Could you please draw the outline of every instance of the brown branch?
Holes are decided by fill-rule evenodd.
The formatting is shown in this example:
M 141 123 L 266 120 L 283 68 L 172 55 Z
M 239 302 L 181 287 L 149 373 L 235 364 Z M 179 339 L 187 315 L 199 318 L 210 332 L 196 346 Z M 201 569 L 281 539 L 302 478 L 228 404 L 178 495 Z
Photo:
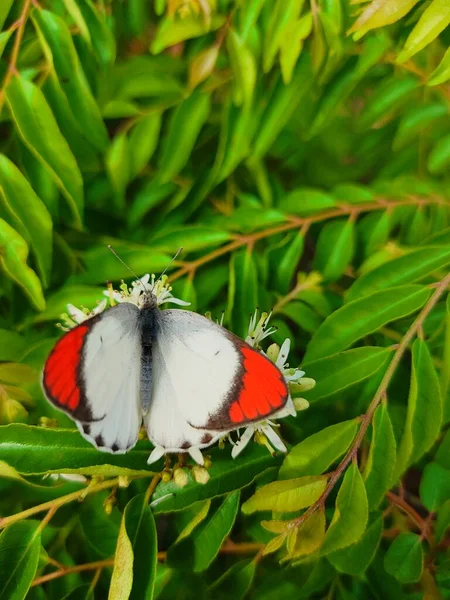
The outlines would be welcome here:
M 398 507 L 403 510 L 422 532 L 424 530 L 427 528 L 427 523 L 415 509 L 411 506 L 401 497 L 389 491 L 388 491 L 386 495 L 390 503 Z
M 311 224 L 321 222 L 329 219 L 346 216 L 355 219 L 359 214 L 380 210 L 387 210 L 402 206 L 422 206 L 430 204 L 450 204 L 446 201 L 437 197 L 424 198 L 416 197 L 410 197 L 403 200 L 388 200 L 380 197 L 374 201 L 358 205 L 342 204 L 338 207 L 305 217 L 297 217 L 290 215 L 286 217 L 288 221 L 283 224 L 250 234 L 244 236 L 240 236 L 223 246 L 191 262 L 184 265 L 170 276 L 170 280 L 174 281 L 187 274 L 193 273 L 200 267 L 220 257 L 230 253 L 245 246 L 251 245 L 260 240 L 282 233 L 298 229 L 305 232 Z
M 16 68 L 20 47 L 29 13 L 32 2 L 32 0 L 24 0 L 24 2 L 21 14 L 19 18 L 13 26 L 17 28 L 8 68 L 1 87 L 0 94 L 0 112 L 1 112 L 3 105 L 7 86 L 11 80 L 12 76 L 17 74 L 17 70 Z
M 420 329 L 428 315 L 437 303 L 449 284 L 450 284 L 450 273 L 442 279 L 422 310 L 412 324 L 402 339 L 397 348 L 382 380 L 372 400 L 366 413 L 362 416 L 359 430 L 348 452 L 337 468 L 332 474 L 326 488 L 320 498 L 302 515 L 290 523 L 292 527 L 298 527 L 304 523 L 315 511 L 324 506 L 325 501 L 352 460 L 356 458 L 358 452 L 377 407 L 385 396 L 393 375 L 401 360 L 410 342 Z

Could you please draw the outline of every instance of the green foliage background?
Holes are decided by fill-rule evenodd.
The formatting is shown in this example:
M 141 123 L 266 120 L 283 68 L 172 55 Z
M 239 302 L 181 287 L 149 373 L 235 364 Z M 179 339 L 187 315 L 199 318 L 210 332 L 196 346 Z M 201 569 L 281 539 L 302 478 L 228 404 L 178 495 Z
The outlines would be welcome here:
M 416 599 L 450 598 L 450 434 L 445 431 L 450 419 L 450 307 L 448 302 L 450 247 L 448 186 L 450 162 L 450 4 L 445 0 L 206 0 L 1 0 L 0 7 L 1 142 L 0 159 L 0 599 L 112 598 L 117 599 L 259 598 Z M 193 469 L 185 487 L 145 465 L 151 445 L 145 440 L 123 457 L 98 453 L 73 428 L 73 423 L 44 401 L 38 374 L 59 333 L 55 325 L 68 303 L 91 308 L 101 299 L 106 279 L 118 284 L 130 274 L 106 249 L 109 243 L 138 274 L 162 271 L 179 245 L 185 250 L 170 272 L 175 295 L 191 301 L 195 311 L 225 314 L 225 325 L 243 337 L 254 306 L 274 310 L 275 341 L 292 340 L 291 364 L 301 364 L 318 385 L 306 394 L 310 409 L 282 422 L 281 431 L 290 453 L 273 456 L 255 443 L 233 462 L 228 449 L 212 448 L 208 483 L 196 482 L 206 473 Z M 42 477 L 59 473 L 87 476 L 88 482 Z

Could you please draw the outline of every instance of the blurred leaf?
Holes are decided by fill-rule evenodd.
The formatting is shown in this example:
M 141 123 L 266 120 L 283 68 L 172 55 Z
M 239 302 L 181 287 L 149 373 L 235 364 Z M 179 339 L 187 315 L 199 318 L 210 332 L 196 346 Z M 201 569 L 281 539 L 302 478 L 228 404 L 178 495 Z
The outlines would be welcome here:
M 279 204 L 279 208 L 293 214 L 297 214 L 303 216 L 329 208 L 333 208 L 337 205 L 332 197 L 325 193 L 314 189 L 304 188 L 300 188 L 290 192 L 282 197 Z
M 346 472 L 341 486 L 336 499 L 336 505 L 333 517 L 330 525 L 326 533 L 323 545 L 321 549 L 321 554 L 326 554 L 353 544 L 359 540 L 366 529 L 368 518 L 368 504 L 366 492 L 363 480 L 357 465 L 353 462 Z
M 273 482 L 259 488 L 253 496 L 242 505 L 242 511 L 246 514 L 250 514 L 256 511 L 270 510 L 278 512 L 291 512 L 306 508 L 313 504 L 321 495 L 325 489 L 327 482 L 326 477 L 318 476 L 308 476 L 299 478 Z
M 386 404 L 382 403 L 376 410 L 373 418 L 372 427 L 372 438 L 368 457 L 364 470 L 364 477 L 370 511 L 377 508 L 386 493 L 394 483 L 393 479 L 396 456 L 396 442 L 392 425 Z
M 232 460 L 229 451 L 213 448 L 209 454 L 213 465 L 208 470 L 210 477 L 207 483 L 200 486 L 189 474 L 189 482 L 185 487 L 181 488 L 172 481 L 159 484 L 152 498 L 155 503 L 153 510 L 155 514 L 181 510 L 199 501 L 210 498 L 214 498 L 242 488 L 253 482 L 256 478 L 269 468 L 279 466 L 282 457 L 273 457 L 268 453 L 266 448 L 254 444 L 239 456 L 239 460 Z M 0 447 L 0 459 L 1 457 L 1 445 Z
M 277 264 L 276 277 L 276 285 L 278 290 L 282 293 L 286 294 L 288 291 L 304 249 L 304 239 L 302 233 L 295 233 L 281 259 Z
M 6 46 L 12 34 L 12 30 L 7 30 L 0 33 L 0 59 Z M 1 16 L 0 14 L 0 18 L 1 20 Z
M 299 56 L 302 50 L 304 40 L 311 34 L 313 23 L 312 13 L 308 12 L 297 21 L 291 22 L 287 31 L 280 44 L 280 63 L 283 79 L 285 84 L 289 84 L 292 78 L 293 72 Z
M 443 424 L 446 424 L 450 419 L 450 295 L 448 295 L 446 301 L 445 326 L 445 331 L 443 355 L 443 368 L 441 369 L 440 382 L 441 395 L 443 403 Z M 449 440 L 450 442 L 450 435 Z
M 450 163 L 450 133 L 449 135 L 445 135 L 440 138 L 433 147 L 430 152 L 427 163 L 427 167 L 430 173 L 434 174 L 438 174 L 446 171 Z
M 153 40 L 150 49 L 153 54 L 158 54 L 168 47 L 173 46 L 185 40 L 201 36 L 210 31 L 214 31 L 224 25 L 225 19 L 222 15 L 214 14 L 208 24 L 202 15 L 196 16 L 191 15 L 184 18 L 177 18 L 173 19 L 166 16 L 160 22 L 156 35 Z
M 128 146 L 130 154 L 129 161 L 129 166 L 131 171 L 131 175 L 135 176 L 143 171 L 153 156 L 158 144 L 161 125 L 161 114 L 155 113 L 145 116 L 137 121 L 130 133 Z
M 0 596 L 6 600 L 21 600 L 25 598 L 35 575 L 37 569 L 41 545 L 39 523 L 35 521 L 23 521 L 14 523 L 5 529 L 0 535 L 0 572 L 2 576 L 0 580 Z
M 41 284 L 35 272 L 27 265 L 28 247 L 24 239 L 11 227 L 4 220 L 0 219 L 0 263 L 5 273 L 22 288 L 38 311 L 43 311 L 45 308 L 45 300 Z
M 434 443 L 439 433 L 442 420 L 442 403 L 437 375 L 427 346 L 423 340 L 417 339 L 414 343 L 412 349 L 412 368 L 406 420 L 402 438 L 399 446 L 396 467 L 396 477 L 402 474 L 408 466 L 416 462 Z
M 201 572 L 207 569 L 218 553 L 223 543 L 229 534 L 232 528 L 238 512 L 240 495 L 240 491 L 235 491 L 227 496 L 217 510 L 193 532 L 191 536 L 183 539 L 170 548 L 168 552 L 168 564 L 174 567 L 189 568 L 196 572 Z
M 354 224 L 352 219 L 347 220 L 335 220 L 325 225 L 322 229 L 318 240 L 314 264 L 314 268 L 321 272 L 326 280 L 337 280 L 343 275 L 353 256 L 355 243 L 354 236 Z
M 447 500 L 437 511 L 437 517 L 435 525 L 435 530 L 436 536 L 438 541 L 441 541 L 450 526 L 450 500 Z
M 15 165 L 4 156 L 0 154 L 0 188 L 7 208 L 18 231 L 31 246 L 36 258 L 40 275 L 45 288 L 48 284 L 50 275 L 52 255 L 52 221 L 45 205 L 36 194 L 28 182 Z
M 289 554 L 289 558 L 296 558 L 313 553 L 320 549 L 324 541 L 326 522 L 324 509 L 319 509 L 312 514 L 299 528 L 296 532 L 296 539 L 291 552 Z
M 179 247 L 183 247 L 185 253 L 193 252 L 219 246 L 223 243 L 230 240 L 230 235 L 225 231 L 218 229 L 198 226 L 196 225 L 186 225 L 180 228 L 176 228 L 165 230 L 160 234 L 156 234 L 152 240 L 152 246 L 162 251 L 173 252 Z
M 203 50 L 193 58 L 189 65 L 189 85 L 190 89 L 194 89 L 198 85 L 204 81 L 210 76 L 214 69 L 218 58 L 220 49 L 218 45 L 216 43 L 210 47 Z
M 169 126 L 168 131 L 163 144 L 159 166 L 158 181 L 161 183 L 166 183 L 172 180 L 183 168 L 186 164 L 189 158 L 200 131 L 209 115 L 210 109 L 210 96 L 198 91 L 194 91 L 190 97 L 180 104 L 173 114 Z
M 20 135 L 24 142 L 30 150 L 49 172 L 67 199 L 72 217 L 72 224 L 77 228 L 81 227 L 84 203 L 83 198 L 82 178 L 77 164 L 67 143 L 61 132 L 46 100 L 40 89 L 29 82 L 17 77 L 9 83 L 6 94 L 11 114 Z
M 391 352 L 388 348 L 381 348 L 367 346 L 346 351 L 302 365 L 305 369 L 308 375 L 317 381 L 316 386 L 308 392 L 308 401 L 314 401 L 325 398 L 364 380 L 376 373 L 385 362 Z
M 80 64 L 70 32 L 64 21 L 53 13 L 45 10 L 33 11 L 32 17 L 40 36 L 47 59 L 53 66 L 63 86 L 65 94 L 74 115 L 82 125 L 84 133 L 89 141 L 100 151 L 105 150 L 108 143 L 108 135 L 97 104 L 91 93 L 86 77 Z
M 393 142 L 393 149 L 398 150 L 414 140 L 420 134 L 425 131 L 430 127 L 432 127 L 435 121 L 442 120 L 448 114 L 445 105 L 440 103 L 436 103 L 426 106 L 422 106 L 411 110 L 402 118 Z
M 419 285 L 404 285 L 379 291 L 344 305 L 327 318 L 309 342 L 307 351 L 304 357 L 305 364 L 319 358 L 325 357 L 345 349 L 359 339 L 375 331 L 389 322 L 401 318 L 418 310 L 424 305 L 431 293 L 428 289 Z
M 194 530 L 199 524 L 203 522 L 208 515 L 211 505 L 211 501 L 212 500 L 208 499 L 199 503 L 200 505 L 199 509 L 194 516 L 179 534 L 176 540 L 176 543 L 180 542 L 183 539 L 189 537 Z
M 115 204 L 120 213 L 125 207 L 125 191 L 130 179 L 130 147 L 128 138 L 125 133 L 120 133 L 114 137 L 105 157 L 106 167 L 112 186 L 115 191 Z
M 0 29 L 2 29 L 11 8 L 13 4 L 14 0 L 5 0 L 1 3 L 0 8 Z
M 431 462 L 425 466 L 420 484 L 420 498 L 423 505 L 427 508 L 429 512 L 434 512 L 450 499 L 450 470 L 446 469 L 435 462 Z
M 28 346 L 26 339 L 18 333 L 4 329 L 0 329 L 0 361 L 18 361 L 23 355 Z
M 244 104 L 244 106 L 250 107 L 256 82 L 257 73 L 255 61 L 251 52 L 239 35 L 234 29 L 230 29 L 227 36 L 227 46 L 235 79 L 236 92 L 235 95 L 235 103 L 238 105 Z
M 383 517 L 380 515 L 369 525 L 363 535 L 357 543 L 332 553 L 327 556 L 332 565 L 340 572 L 354 576 L 360 576 L 365 572 L 373 559 L 380 542 L 383 529 Z
M 114 560 L 114 565 L 108 597 L 112 600 L 127 600 L 130 596 L 133 585 L 133 568 L 134 556 L 133 547 L 127 532 L 124 518 L 121 523 Z
M 80 512 L 80 525 L 89 545 L 102 557 L 109 558 L 114 554 L 119 534 L 121 519 L 120 513 L 117 507 L 113 507 L 110 514 L 107 514 L 104 503 L 108 496 L 109 492 L 107 490 L 104 494 L 100 493 L 90 496 L 84 500 Z
M 257 274 L 253 255 L 250 249 L 242 249 L 233 254 L 230 265 L 230 278 L 229 295 L 230 293 L 228 310 L 232 311 L 232 320 L 234 328 L 238 335 L 244 336 L 248 329 L 250 315 L 254 313 L 258 303 Z M 239 282 L 238 286 L 233 282 Z
M 433 86 L 440 85 L 446 82 L 450 77 L 450 47 L 444 55 L 440 63 L 432 73 L 426 85 Z
M 250 589 L 256 573 L 256 561 L 245 559 L 236 563 L 226 571 L 209 587 L 208 591 L 211 596 L 218 600 L 228 598 L 232 589 L 233 600 L 243 600 Z
M 417 23 L 409 35 L 406 41 L 403 49 L 397 58 L 397 63 L 403 63 L 430 43 L 450 24 L 450 4 L 445 0 L 433 0 L 429 6 L 425 9 Z
M 298 19 L 305 0 L 277 0 L 271 12 L 271 17 L 268 26 L 268 30 L 265 37 L 265 41 L 263 59 L 264 72 L 268 72 L 272 68 L 275 57 L 281 45 L 283 40 L 288 34 L 290 28 L 290 24 Z
M 292 448 L 284 460 L 279 473 L 279 478 L 284 479 L 306 475 L 319 475 L 328 469 L 328 467 L 339 459 L 348 449 L 355 436 L 358 429 L 358 419 L 353 419 L 332 425 L 310 436 Z
M 351 28 L 348 33 L 354 33 L 354 39 L 357 40 L 370 30 L 396 22 L 404 16 L 414 7 L 418 0 L 373 0 L 365 9 Z
M 412 583 L 420 580 L 423 568 L 423 550 L 420 536 L 413 533 L 402 533 L 391 544 L 385 557 L 384 564 L 386 571 L 402 583 Z
M 131 228 L 138 226 L 147 213 L 160 204 L 169 196 L 176 192 L 178 188 L 175 184 L 170 182 L 162 184 L 155 180 L 151 180 L 144 185 L 136 194 L 132 203 L 127 212 L 127 216 L 128 226 Z

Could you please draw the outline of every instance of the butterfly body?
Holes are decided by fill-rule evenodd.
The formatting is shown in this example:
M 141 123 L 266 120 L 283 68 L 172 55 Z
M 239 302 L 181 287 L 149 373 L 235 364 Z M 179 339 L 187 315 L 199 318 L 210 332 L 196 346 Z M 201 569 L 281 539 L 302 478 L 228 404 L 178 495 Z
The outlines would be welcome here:
M 150 440 L 165 452 L 184 452 L 209 446 L 222 436 L 240 427 L 265 419 L 283 408 L 289 397 L 287 386 L 282 374 L 268 358 L 219 325 L 196 313 L 179 309 L 159 310 L 156 297 L 150 292 L 146 292 L 139 307 L 130 302 L 123 302 L 85 321 L 67 333 L 57 342 L 44 367 L 43 386 L 47 398 L 58 408 L 73 418 L 83 436 L 101 450 L 118 453 L 127 451 L 135 445 L 143 421 Z

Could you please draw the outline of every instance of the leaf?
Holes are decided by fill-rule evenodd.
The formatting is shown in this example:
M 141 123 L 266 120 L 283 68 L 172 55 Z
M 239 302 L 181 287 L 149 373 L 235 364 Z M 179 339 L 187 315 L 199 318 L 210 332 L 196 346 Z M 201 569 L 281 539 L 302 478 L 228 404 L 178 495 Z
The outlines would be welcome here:
M 0 30 L 2 29 L 11 8 L 13 4 L 14 0 L 3 0 L 1 4 L 0 5 Z
M 422 286 L 413 284 L 395 287 L 379 291 L 348 303 L 337 310 L 328 317 L 313 336 L 308 346 L 304 359 L 305 364 L 312 361 L 338 352 L 348 347 L 361 338 L 375 331 L 387 323 L 404 317 L 421 308 L 427 300 L 431 291 Z
M 180 104 L 173 114 L 170 122 L 168 131 L 163 144 L 159 166 L 158 181 L 161 183 L 166 183 L 172 180 L 185 166 L 190 156 L 201 129 L 205 123 L 210 111 L 210 96 L 199 91 L 194 91 L 190 97 Z
M 232 321 L 237 334 L 243 336 L 248 331 L 249 315 L 254 313 L 258 303 L 257 297 L 258 289 L 257 271 L 252 251 L 248 247 L 234 253 L 231 260 L 230 267 L 229 305 L 228 309 L 232 311 Z
M 270 510 L 278 512 L 293 512 L 308 507 L 316 502 L 326 488 L 327 480 L 325 476 L 309 476 L 299 478 L 281 481 L 276 481 L 260 487 L 251 498 L 246 501 L 242 506 L 242 511 L 246 514 L 250 514 L 256 511 Z
M 153 596 L 156 576 L 157 560 L 157 536 L 155 523 L 152 512 L 148 505 L 145 495 L 141 494 L 136 496 L 129 501 L 124 511 L 116 552 L 114 568 L 109 598 L 114 599 L 118 598 L 122 599 L 141 600 L 145 598 L 151 600 Z
M 212 464 L 208 471 L 210 478 L 206 484 L 199 486 L 189 474 L 189 482 L 185 487 L 181 488 L 172 481 L 159 484 L 152 498 L 155 503 L 152 511 L 156 514 L 181 510 L 199 501 L 209 498 L 214 498 L 244 487 L 252 483 L 256 477 L 264 473 L 266 469 L 278 466 L 281 462 L 281 457 L 273 457 L 261 446 L 254 445 L 239 456 L 239 460 L 233 460 L 228 452 L 214 447 L 210 453 Z M 0 459 L 1 457 L 1 444 L 0 446 Z
M 420 536 L 410 532 L 400 534 L 393 542 L 385 555 L 384 564 L 386 571 L 403 584 L 416 582 L 420 580 L 423 568 L 423 550 Z
M 446 502 L 450 500 L 450 470 L 446 469 L 434 461 L 425 466 L 420 483 L 420 498 L 423 505 L 427 508 L 429 512 L 435 512 Z
M 0 580 L 0 599 L 5 600 L 21 600 L 25 598 L 35 576 L 38 565 L 41 544 L 39 523 L 35 521 L 22 521 L 13 524 L 6 528 L 0 535 L 0 572 L 2 576 Z
M 220 48 L 218 44 L 215 44 L 203 50 L 195 56 L 189 65 L 189 87 L 191 90 L 204 81 L 211 75 L 216 65 Z
M 199 524 L 203 522 L 208 515 L 211 505 L 211 501 L 212 500 L 208 499 L 200 502 L 200 507 L 198 511 L 180 533 L 176 539 L 176 543 L 180 542 L 183 539 L 189 537 L 194 530 Z
M 333 281 L 338 279 L 342 276 L 353 257 L 355 243 L 354 236 L 354 223 L 352 219 L 346 220 L 334 220 L 324 225 L 319 236 L 314 264 L 314 268 L 321 272 L 325 280 Z
M 72 304 L 76 306 L 82 306 L 91 309 L 95 308 L 105 297 L 102 288 L 98 287 L 79 285 L 67 285 L 47 297 L 47 303 L 44 311 L 32 317 L 32 323 L 41 323 L 54 320 L 60 320 L 63 313 L 67 313 L 67 305 Z
M 437 510 L 437 518 L 435 524 L 435 532 L 438 543 L 442 540 L 447 531 L 450 526 L 450 500 L 448 500 Z
M 75 228 L 81 228 L 84 204 L 83 195 L 83 181 L 76 161 L 65 139 L 62 134 L 47 102 L 41 90 L 31 83 L 17 77 L 12 79 L 7 88 L 6 95 L 11 114 L 20 135 L 26 145 L 33 154 L 43 165 L 66 197 L 72 217 L 71 222 Z
M 89 546 L 100 556 L 104 558 L 109 558 L 114 555 L 119 534 L 121 519 L 121 515 L 117 507 L 113 507 L 109 515 L 105 510 L 105 502 L 110 492 L 106 491 L 103 493 L 99 492 L 86 498 L 83 502 L 79 515 L 79 519 L 80 525 Z
M 333 198 L 329 195 L 321 191 L 311 188 L 297 188 L 282 197 L 279 203 L 279 208 L 293 214 L 297 214 L 301 216 L 305 216 L 330 208 L 336 207 L 336 204 Z
M 442 403 L 438 378 L 432 360 L 431 356 L 426 344 L 423 340 L 417 339 L 412 346 L 412 363 L 410 387 L 406 420 L 402 438 L 399 447 L 396 468 L 396 479 L 404 472 L 408 466 L 415 463 L 426 452 L 430 449 L 439 434 L 442 418 Z
M 143 171 L 150 161 L 156 149 L 158 144 L 161 125 L 161 113 L 152 113 L 138 120 L 135 126 L 133 127 L 129 136 L 129 149 L 130 155 L 129 162 L 132 178 Z
M 250 50 L 234 28 L 230 28 L 227 37 L 227 46 L 230 58 L 232 69 L 235 79 L 235 103 L 249 108 L 251 106 L 257 75 L 257 70 L 255 60 Z
M 201 572 L 207 569 L 217 555 L 224 541 L 230 533 L 237 515 L 239 506 L 240 492 L 236 491 L 227 496 L 214 514 L 200 525 L 191 536 L 177 543 L 169 549 L 167 558 L 169 566 L 192 569 L 195 572 Z
M 325 471 L 328 467 L 339 459 L 348 449 L 355 436 L 358 429 L 358 419 L 353 419 L 332 425 L 310 436 L 292 448 L 284 460 L 278 476 L 283 479 L 307 475 L 319 475 Z
M 303 41 L 311 34 L 313 23 L 312 13 L 308 12 L 297 21 L 290 24 L 285 36 L 280 45 L 280 63 L 282 75 L 285 84 L 289 84 L 292 78 L 293 72 L 299 56 L 303 48 Z
M 151 448 L 149 444 L 142 443 L 126 454 L 122 455 L 107 454 L 100 452 L 82 437 L 77 430 L 56 429 L 37 427 L 18 424 L 0 427 L 0 460 L 5 461 L 22 475 L 40 475 L 48 473 L 75 473 L 88 475 L 107 476 L 146 474 L 153 475 L 152 471 L 148 470 L 147 461 Z
M 431 150 L 429 156 L 428 155 L 427 168 L 431 174 L 438 174 L 444 172 L 450 163 L 450 135 L 445 135 L 439 138 Z
M 104 151 L 108 144 L 108 134 L 104 124 L 97 104 L 93 96 L 82 68 L 69 30 L 65 22 L 59 17 L 53 13 L 45 10 L 40 10 L 32 12 L 32 18 L 40 36 L 43 49 L 48 61 L 52 64 L 62 85 L 73 114 L 83 127 L 83 132 L 87 139 L 100 151 Z
M 447 424 L 450 419 L 450 295 L 448 295 L 446 301 L 445 324 L 444 344 L 443 353 L 443 368 L 441 369 L 440 382 L 441 395 L 443 402 L 443 424 Z
M 243 600 L 251 588 L 256 572 L 256 561 L 248 559 L 244 559 L 236 563 L 221 575 L 208 589 L 209 597 L 213 597 L 217 600 L 224 600 L 229 598 L 231 589 L 233 596 L 233 600 Z
M 373 418 L 372 427 L 372 438 L 369 453 L 364 471 L 364 477 L 369 506 L 369 510 L 374 510 L 381 502 L 385 494 L 393 484 L 393 479 L 396 456 L 396 442 L 392 425 L 386 404 L 382 403 L 376 410 Z
M 0 361 L 19 361 L 28 347 L 28 344 L 24 337 L 18 333 L 4 329 L 0 329 Z
M 368 378 L 379 370 L 391 353 L 390 348 L 382 348 L 366 346 L 344 351 L 322 359 L 303 364 L 308 376 L 316 380 L 316 385 L 308 394 L 308 401 L 314 401 L 328 397 Z
M 119 211 L 123 211 L 125 207 L 125 191 L 131 177 L 130 172 L 130 147 L 128 138 L 125 133 L 120 133 L 114 137 L 105 157 L 106 169 L 113 188 L 115 192 L 115 206 Z
M 263 64 L 264 72 L 267 73 L 272 68 L 275 57 L 282 43 L 283 38 L 288 34 L 290 24 L 298 19 L 305 0 L 277 0 L 273 8 L 265 37 L 265 41 L 263 59 Z
M 112 575 L 108 598 L 111 600 L 127 600 L 130 596 L 133 585 L 133 570 L 134 556 L 133 547 L 127 533 L 124 518 L 121 523 L 114 560 L 114 567 Z
M 409 252 L 403 256 L 393 259 L 373 269 L 359 278 L 355 282 L 346 293 L 346 302 L 350 302 L 357 299 L 384 289 L 408 283 L 413 283 L 450 264 L 450 248 L 445 246 L 425 246 Z
M 435 39 L 450 23 L 450 4 L 445 0 L 433 0 L 430 5 L 426 7 L 419 20 L 409 35 L 402 50 L 397 58 L 397 63 L 403 63 L 425 47 Z
M 344 475 L 344 479 L 337 495 L 335 509 L 331 523 L 325 535 L 325 539 L 321 550 L 321 554 L 327 554 L 355 543 L 361 538 L 366 528 L 368 519 L 368 504 L 366 492 L 363 480 L 357 465 L 353 462 Z
M 429 77 L 427 84 L 429 86 L 433 86 L 440 85 L 444 83 L 450 79 L 450 48 L 448 48 L 439 64 Z
M 18 169 L 7 157 L 0 155 L 0 186 L 7 209 L 11 215 L 15 225 L 22 236 L 31 246 L 36 258 L 40 274 L 44 287 L 48 285 L 50 274 L 52 255 L 52 222 L 51 217 L 45 205 Z
M 325 532 L 326 522 L 324 509 L 320 509 L 316 511 L 301 525 L 296 533 L 296 538 L 294 546 L 289 554 L 289 558 L 296 558 L 314 553 L 322 546 L 325 536 Z
M 340 572 L 354 576 L 360 576 L 365 572 L 372 561 L 374 557 L 380 542 L 383 530 L 383 518 L 381 514 L 369 525 L 363 535 L 357 543 L 335 552 L 330 553 L 327 557 L 333 566 Z
M 290 242 L 280 261 L 278 261 L 275 275 L 276 279 L 276 288 L 282 293 L 286 294 L 288 291 L 303 252 L 304 244 L 304 239 L 302 233 L 296 233 Z
M 373 29 L 394 23 L 404 16 L 414 7 L 418 0 L 373 0 L 365 9 L 350 29 L 348 33 L 354 33 L 354 40 L 360 39 L 364 34 Z
M 182 19 L 173 19 L 167 16 L 161 20 L 155 36 L 150 47 L 152 54 L 158 54 L 166 48 L 173 46 L 183 41 L 201 36 L 211 31 L 215 31 L 224 25 L 225 19 L 224 15 L 214 14 L 208 24 L 202 15 L 192 15 L 186 16 Z
M 163 251 L 171 252 L 174 248 L 183 247 L 184 251 L 188 253 L 200 250 L 217 247 L 225 242 L 229 241 L 231 237 L 229 233 L 217 228 L 194 225 L 185 225 L 181 227 L 166 229 L 152 238 L 152 246 Z
M 36 382 L 38 373 L 35 370 L 27 365 L 16 363 L 0 363 L 0 380 L 8 383 L 25 385 Z
M 1 59 L 4 50 L 12 34 L 12 30 L 7 30 L 0 33 L 0 57 Z
M 39 312 L 45 309 L 45 301 L 41 284 L 35 272 L 27 265 L 28 247 L 24 239 L 7 223 L 2 219 L 0 219 L 0 264 L 7 275 L 21 287 L 30 299 L 33 305 Z

